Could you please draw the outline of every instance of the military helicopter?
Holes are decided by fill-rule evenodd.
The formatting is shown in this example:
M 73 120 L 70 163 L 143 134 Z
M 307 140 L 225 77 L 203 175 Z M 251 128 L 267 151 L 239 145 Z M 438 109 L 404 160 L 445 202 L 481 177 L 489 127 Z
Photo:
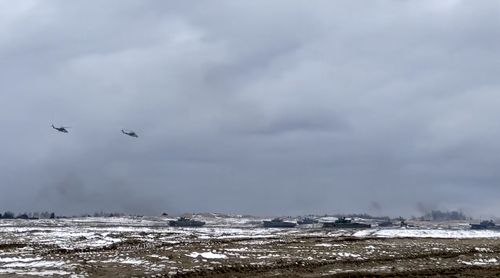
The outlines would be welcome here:
M 55 127 L 52 123 L 52 128 L 60 132 L 64 133 L 68 133 L 68 132 L 67 128 L 71 128 L 69 127 L 60 126 L 62 127 Z
M 133 137 L 137 138 L 139 137 L 134 131 L 128 130 L 122 130 L 124 129 L 121 130 L 123 134 Z

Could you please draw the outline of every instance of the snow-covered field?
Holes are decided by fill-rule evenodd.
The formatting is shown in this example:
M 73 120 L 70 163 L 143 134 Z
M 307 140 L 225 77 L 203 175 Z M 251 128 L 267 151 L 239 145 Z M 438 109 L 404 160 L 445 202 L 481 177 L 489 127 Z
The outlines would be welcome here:
M 467 223 L 414 223 L 415 228 L 374 228 L 362 230 L 336 229 L 323 229 L 320 224 L 287 229 L 268 229 L 261 227 L 261 219 L 238 217 L 197 217 L 207 222 L 206 226 L 199 228 L 183 228 L 169 227 L 165 218 L 80 218 L 45 220 L 0 220 L 0 276 L 5 276 L 88 277 L 100 275 L 110 275 L 115 271 L 115 276 L 127 277 L 132 274 L 174 276 L 179 273 L 189 273 L 214 270 L 222 267 L 249 266 L 267 267 L 278 262 L 305 262 L 309 264 L 331 261 L 335 266 L 340 262 L 353 260 L 368 261 L 377 256 L 409 257 L 405 248 L 431 255 L 435 251 L 456 253 L 474 251 L 471 257 L 463 256 L 452 262 L 462 266 L 481 265 L 497 265 L 496 248 L 491 246 L 500 238 L 500 231 L 485 231 L 469 230 Z M 325 272 L 331 274 L 350 270 L 341 267 L 335 271 L 330 269 Z M 389 266 L 383 265 L 366 269 L 380 271 Z

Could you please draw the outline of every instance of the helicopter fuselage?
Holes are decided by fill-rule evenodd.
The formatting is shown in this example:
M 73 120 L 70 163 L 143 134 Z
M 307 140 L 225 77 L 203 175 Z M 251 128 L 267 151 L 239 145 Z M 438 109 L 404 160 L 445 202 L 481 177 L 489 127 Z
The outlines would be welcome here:
M 67 131 L 66 127 L 56 127 L 52 125 L 53 129 L 54 129 L 60 132 L 64 133 L 68 133 L 68 129 Z

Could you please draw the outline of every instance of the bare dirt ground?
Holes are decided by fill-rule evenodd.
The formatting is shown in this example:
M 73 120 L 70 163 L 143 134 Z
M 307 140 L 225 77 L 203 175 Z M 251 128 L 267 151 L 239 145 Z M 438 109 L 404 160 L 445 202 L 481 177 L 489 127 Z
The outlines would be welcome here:
M 399 233 L 407 235 L 408 229 L 393 228 L 389 230 L 372 229 L 371 232 L 348 230 L 327 230 L 316 227 L 288 229 L 265 229 L 249 225 L 232 226 L 216 225 L 204 228 L 171 228 L 158 221 L 119 220 L 109 224 L 106 220 L 92 221 L 55 221 L 49 222 L 2 222 L 0 226 L 0 277 L 321 277 L 496 277 L 500 277 L 500 242 L 495 234 L 474 234 L 467 236 L 467 231 L 439 230 L 431 234 L 432 229 L 416 230 L 415 237 L 399 237 Z M 379 236 L 385 232 L 393 236 Z

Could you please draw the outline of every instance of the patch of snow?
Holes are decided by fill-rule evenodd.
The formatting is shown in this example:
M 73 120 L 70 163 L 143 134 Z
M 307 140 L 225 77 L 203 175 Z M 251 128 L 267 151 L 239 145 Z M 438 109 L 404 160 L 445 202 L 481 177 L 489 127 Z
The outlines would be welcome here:
M 248 247 L 243 247 L 245 248 L 231 248 L 225 249 L 226 251 L 233 252 L 244 252 L 248 251 Z
M 27 276 L 51 276 L 60 275 L 58 276 L 70 275 L 71 273 L 66 271 L 60 270 L 38 270 L 34 271 L 32 270 L 30 271 L 17 269 L 7 268 L 5 269 L 0 269 L 0 274 L 11 274 Z
M 491 249 L 487 248 L 485 248 L 475 247 L 475 250 L 481 252 L 493 252 Z
M 42 260 L 42 258 L 40 257 L 31 258 L 23 257 L 6 257 L 4 258 L 0 258 L 0 263 L 4 263 L 21 262 L 29 262 Z
M 126 257 L 128 258 L 118 258 L 102 261 L 102 263 L 121 263 L 125 264 L 138 265 L 147 263 L 146 261 L 138 259 L 132 258 Z
M 215 253 L 209 252 L 197 253 L 199 252 L 193 252 L 190 254 L 186 255 L 186 256 L 194 258 L 196 258 L 199 256 L 203 257 L 201 258 L 212 259 L 226 259 L 227 257 L 226 255 L 222 254 Z
M 358 237 L 364 237 L 369 236 L 382 237 L 393 238 L 397 237 L 404 238 L 408 237 L 423 238 L 500 238 L 500 231 L 486 230 L 464 230 L 430 229 L 382 229 L 378 230 L 371 229 L 354 232 L 353 236 Z
M 161 260 L 169 260 L 169 258 L 165 256 L 155 255 L 157 254 L 153 254 L 148 256 L 154 258 Z
M 131 258 L 127 258 L 125 259 L 120 261 L 120 263 L 126 264 L 139 265 L 145 263 L 145 261 L 137 259 Z
M 495 264 L 499 261 L 498 260 L 494 258 L 489 258 L 491 259 L 479 259 L 471 261 L 458 261 L 461 263 L 467 265 L 482 265 Z
M 343 257 L 352 257 L 356 258 L 360 257 L 360 255 L 347 252 L 339 252 L 337 253 L 333 253 L 336 255 Z
M 315 244 L 315 246 L 320 247 L 332 247 L 332 244 L 324 243 L 318 243 L 320 244 Z
M 33 261 L 31 262 L 14 262 L 3 265 L 2 267 L 9 268 L 45 268 L 60 267 L 66 264 L 62 261 Z

